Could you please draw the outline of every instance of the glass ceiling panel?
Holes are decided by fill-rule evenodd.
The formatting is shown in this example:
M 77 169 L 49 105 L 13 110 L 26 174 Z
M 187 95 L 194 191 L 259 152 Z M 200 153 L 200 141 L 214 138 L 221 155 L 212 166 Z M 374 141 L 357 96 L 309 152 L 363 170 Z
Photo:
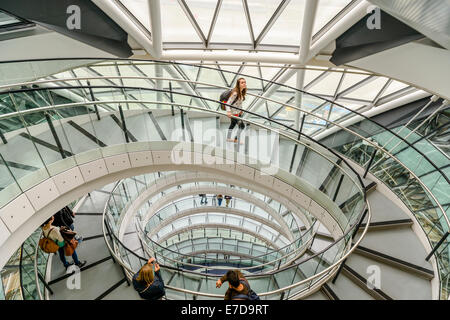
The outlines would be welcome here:
M 276 0 L 247 0 L 249 10 L 255 38 L 257 38 L 281 2 Z
M 261 65 L 262 78 L 266 80 L 271 80 L 280 70 L 280 69 L 285 66 L 281 64 L 274 65 L 276 64 L 272 64 L 271 66 L 267 66 Z
M 213 0 L 186 0 L 186 3 L 203 33 L 206 38 L 208 35 L 217 2 Z
M 346 95 L 345 96 L 345 97 L 358 99 L 372 101 L 377 95 L 381 90 L 388 80 L 388 79 L 384 77 L 380 77 L 376 79 L 376 80 L 368 82 L 368 83 Z
M 120 0 L 120 2 L 139 20 L 150 32 L 150 13 L 148 5 L 148 0 Z
M 197 79 L 197 75 L 200 67 L 188 65 L 179 65 L 179 66 L 189 79 L 194 81 Z
M 223 2 L 221 6 L 211 39 L 211 42 L 216 43 L 252 43 L 243 7 L 242 0 L 229 0 Z
M 323 71 L 313 70 L 306 70 L 305 73 L 304 85 L 306 85 L 310 83 L 310 82 L 316 78 L 321 74 L 323 73 Z
M 313 29 L 313 35 L 317 32 L 323 27 L 340 12 L 343 8 L 349 4 L 353 0 L 320 0 L 319 3 Z
M 198 36 L 195 30 L 190 22 L 177 1 L 161 1 L 161 14 L 162 34 L 162 38 L 163 42 L 201 42 L 201 40 Z
M 325 95 L 334 96 L 335 92 L 340 81 L 342 76 L 342 73 L 338 72 L 329 72 L 327 76 L 319 81 L 310 88 L 309 87 L 308 92 L 316 94 L 320 94 Z
M 367 75 L 356 74 L 350 73 L 346 73 L 345 75 L 339 91 L 340 92 L 342 92 L 352 86 L 359 82 L 368 77 Z
M 299 46 L 300 42 L 301 26 L 305 3 L 305 0 L 292 0 L 287 6 L 275 22 L 274 24 L 262 41 L 262 44 L 284 45 L 288 45 Z
M 390 85 L 387 88 L 383 94 L 383 96 L 386 96 L 393 93 L 405 88 L 409 86 L 408 85 L 404 83 L 397 81 L 392 81 Z

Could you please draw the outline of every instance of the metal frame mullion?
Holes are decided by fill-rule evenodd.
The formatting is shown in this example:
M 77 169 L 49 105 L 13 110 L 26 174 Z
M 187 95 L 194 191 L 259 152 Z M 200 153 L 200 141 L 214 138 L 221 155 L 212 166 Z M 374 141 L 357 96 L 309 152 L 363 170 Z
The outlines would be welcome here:
M 235 83 L 237 79 L 237 78 L 242 71 L 246 64 L 246 62 L 242 62 L 241 66 L 239 68 L 235 74 L 231 82 L 230 86 L 233 86 L 233 83 Z
M 221 77 L 226 87 L 229 87 L 230 85 L 227 81 L 221 68 L 220 67 L 220 63 L 219 65 L 218 61 L 215 61 L 218 71 L 219 69 L 219 74 Z M 196 81 L 198 81 L 197 79 Z
M 373 100 L 371 104 L 373 105 L 371 106 L 375 106 L 381 98 L 381 97 L 383 94 L 387 89 L 393 81 L 392 79 L 389 79 L 378 93 L 374 99 Z
M 242 0 L 244 11 L 246 18 L 247 24 L 249 31 L 251 39 L 254 49 L 256 49 L 256 44 L 253 27 L 252 25 L 251 18 L 248 6 L 248 4 L 247 0 Z
M 255 48 L 259 45 L 270 30 L 275 22 L 277 21 L 279 17 L 286 7 L 289 4 L 290 0 L 283 0 L 277 8 L 272 16 L 264 27 L 254 43 Z
M 306 92 L 306 91 L 318 82 L 320 81 L 327 76 L 332 68 L 327 68 L 329 69 L 325 70 L 319 75 L 311 81 L 306 85 L 305 85 L 303 90 Z
M 353 85 L 343 91 L 339 93 L 338 92 L 337 99 L 338 99 L 358 89 L 372 81 L 376 80 L 376 78 L 374 75 L 370 75 Z
M 211 40 L 212 34 L 214 30 L 220 10 L 223 0 L 218 0 L 217 3 L 211 24 L 206 41 L 206 47 L 207 49 Z
M 177 0 L 182 9 L 187 17 L 194 28 L 198 36 L 199 36 L 205 47 L 206 49 L 207 40 L 191 11 L 185 1 L 186 0 Z

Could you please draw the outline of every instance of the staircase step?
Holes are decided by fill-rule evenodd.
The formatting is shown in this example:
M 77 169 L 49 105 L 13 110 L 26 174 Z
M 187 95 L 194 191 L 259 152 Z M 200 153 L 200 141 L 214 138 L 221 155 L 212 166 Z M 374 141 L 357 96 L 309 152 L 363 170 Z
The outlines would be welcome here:
M 399 228 L 397 229 L 375 229 L 368 232 L 360 244 L 361 247 L 369 249 L 382 254 L 386 255 L 427 270 L 433 270 L 431 263 L 425 260 L 427 253 L 421 242 L 414 233 L 411 228 Z
M 371 288 L 368 286 L 368 282 L 367 278 L 363 276 L 363 275 L 352 268 L 347 264 L 345 265 L 344 265 L 342 269 L 342 273 L 346 275 L 348 277 L 358 286 L 369 294 L 374 298 L 377 300 L 392 300 L 392 298 L 379 288 Z
M 372 217 L 371 222 L 392 221 L 410 219 L 410 217 L 404 212 L 394 203 L 379 191 L 376 190 L 368 194 L 367 198 L 371 206 L 372 212 Z
M 55 294 L 49 297 L 53 300 L 92 300 L 96 299 L 121 280 L 124 276 L 118 264 L 116 264 L 111 259 L 86 270 L 81 271 L 80 276 L 80 289 L 71 290 L 67 288 L 67 280 L 62 280 L 50 285 Z
M 379 261 L 374 260 L 358 254 L 353 254 L 347 259 L 346 266 L 364 277 L 373 276 L 373 271 L 368 269 L 370 266 L 379 268 L 380 284 L 381 291 L 390 297 L 395 300 L 401 299 L 422 300 L 431 300 L 431 283 L 430 281 L 409 272 L 404 271 Z
M 405 227 L 409 228 L 413 225 L 413 221 L 410 219 L 404 219 L 400 220 L 395 220 L 385 221 L 371 222 L 369 225 L 369 231 L 375 230 L 388 229 L 393 228 L 397 229 L 398 228 Z M 362 223 L 360 227 L 360 229 L 364 229 L 366 225 L 366 223 Z
M 374 300 L 374 297 L 369 294 L 363 289 L 355 284 L 354 282 L 350 280 L 344 272 L 341 272 L 338 277 L 334 284 L 330 281 L 326 283 L 341 300 Z
M 426 279 L 431 280 L 434 276 L 433 270 L 427 269 L 410 263 L 374 250 L 360 246 L 358 246 L 355 252 L 378 261 L 384 262 L 398 268 L 411 272 L 415 273 L 420 276 Z

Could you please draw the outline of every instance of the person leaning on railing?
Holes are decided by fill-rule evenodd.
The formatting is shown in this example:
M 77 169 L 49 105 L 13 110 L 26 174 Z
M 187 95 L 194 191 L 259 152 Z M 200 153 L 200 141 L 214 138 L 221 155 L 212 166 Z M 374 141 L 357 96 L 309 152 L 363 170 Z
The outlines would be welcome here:
M 134 289 L 138 292 L 140 297 L 147 300 L 157 300 L 161 298 L 165 295 L 164 283 L 160 273 L 160 266 L 152 256 L 148 261 L 139 271 L 139 272 L 134 275 L 132 280 Z
M 229 287 L 225 293 L 224 300 L 233 300 L 234 297 L 238 295 L 249 295 L 249 288 L 241 283 L 240 280 L 246 281 L 245 276 L 238 270 L 230 270 L 216 282 L 216 288 L 220 288 L 224 282 L 229 281 Z

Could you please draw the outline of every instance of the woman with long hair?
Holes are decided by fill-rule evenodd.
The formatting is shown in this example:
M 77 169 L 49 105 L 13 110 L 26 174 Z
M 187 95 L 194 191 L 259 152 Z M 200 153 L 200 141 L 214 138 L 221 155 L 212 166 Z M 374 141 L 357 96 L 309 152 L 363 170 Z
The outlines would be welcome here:
M 242 108 L 242 103 L 245 99 L 246 91 L 247 91 L 246 80 L 242 78 L 237 79 L 235 87 L 233 88 L 230 96 L 228 99 L 226 109 L 227 115 L 231 120 L 230 127 L 229 125 L 227 136 L 227 141 L 236 142 L 238 141 L 238 138 L 245 127 L 244 123 L 236 118 L 234 117 L 242 117 L 244 111 L 232 107 Z M 234 139 L 231 139 L 231 135 L 234 128 L 238 123 L 238 130 L 237 134 Z
M 160 273 L 160 266 L 156 262 L 155 258 L 150 258 L 146 264 L 133 276 L 133 285 L 135 289 L 139 294 L 141 298 L 148 300 L 155 300 L 159 299 L 165 295 L 164 284 L 163 280 Z

